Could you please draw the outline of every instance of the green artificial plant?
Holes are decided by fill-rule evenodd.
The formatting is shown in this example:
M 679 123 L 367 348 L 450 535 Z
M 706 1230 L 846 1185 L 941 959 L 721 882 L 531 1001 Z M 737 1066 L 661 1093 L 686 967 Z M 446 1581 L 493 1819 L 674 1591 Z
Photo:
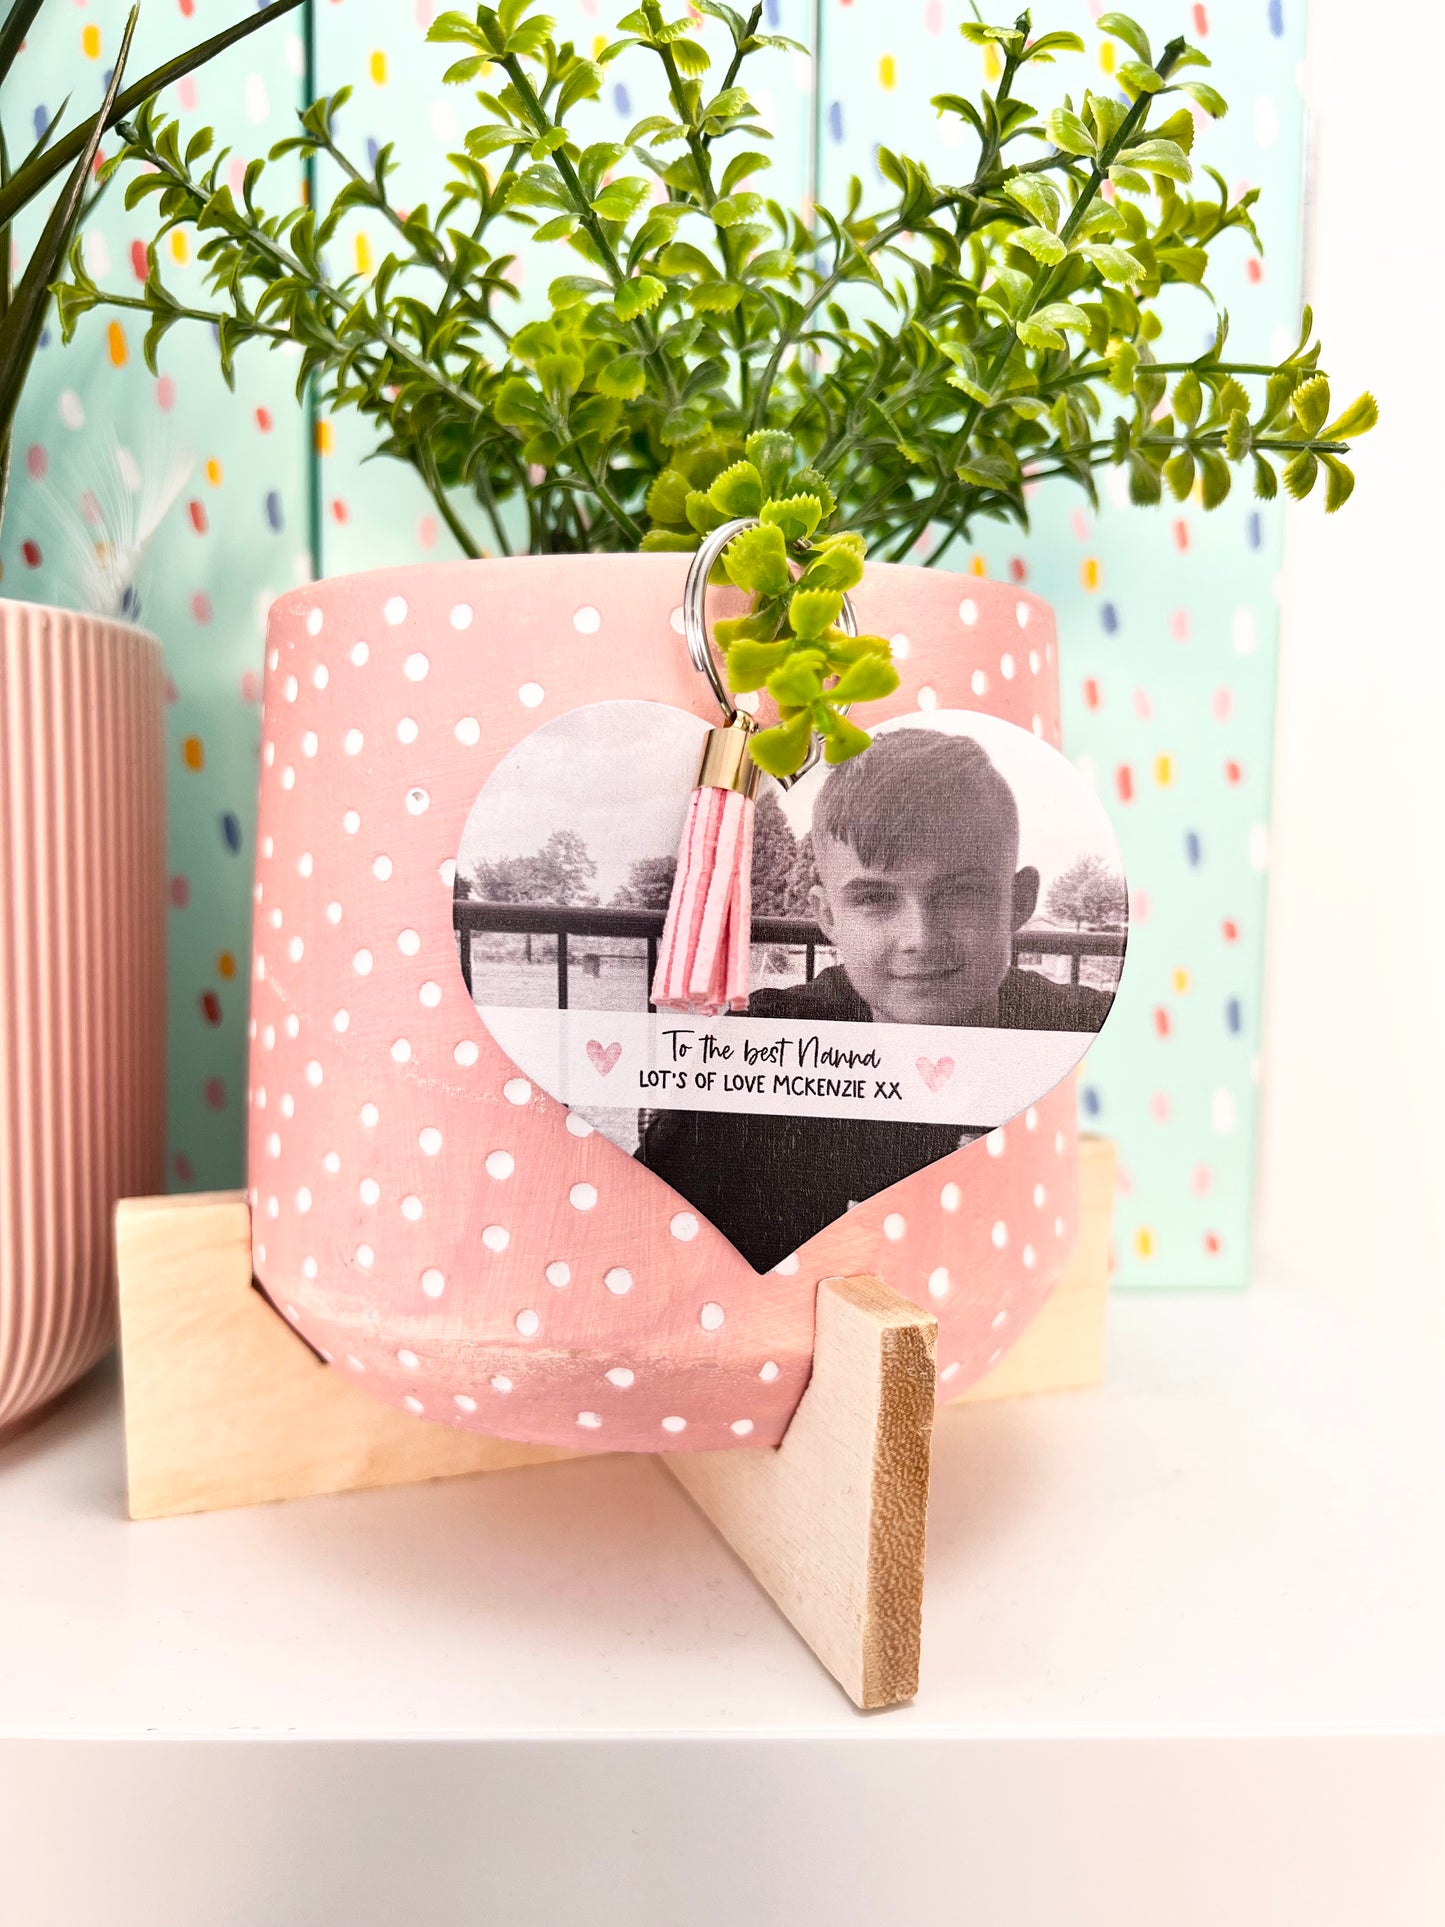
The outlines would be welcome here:
M 198 68 L 223 50 L 301 4 L 301 0 L 275 0 L 244 20 L 177 55 L 127 88 L 123 83 L 140 7 L 131 7 L 100 109 L 64 135 L 58 133 L 68 102 L 53 115 L 19 165 L 13 168 L 6 143 L 0 133 L 0 517 L 3 513 L 14 419 L 49 310 L 52 285 L 83 221 L 102 138 L 125 115 L 149 102 L 159 90 Z M 0 86 L 5 82 L 41 10 L 44 0 L 13 0 L 0 28 Z M 12 285 L 10 268 L 13 224 L 59 181 L 60 185 L 25 267 Z
M 691 548 L 728 518 L 759 518 L 722 556 L 721 576 L 755 596 L 753 613 L 724 627 L 731 686 L 771 692 L 782 720 L 754 737 L 755 758 L 777 774 L 799 767 L 817 731 L 832 761 L 858 753 L 869 738 L 842 712 L 897 686 L 886 640 L 841 633 L 841 595 L 860 579 L 865 552 L 901 561 L 937 532 L 923 560 L 933 565 L 983 517 L 1027 524 L 1026 486 L 1062 477 L 1094 499 L 1097 468 L 1122 465 L 1136 504 L 1195 495 L 1215 509 L 1243 468 L 1260 497 L 1308 495 L 1322 478 L 1327 510 L 1340 507 L 1354 484 L 1343 457 L 1377 412 L 1367 395 L 1335 415 L 1307 310 L 1297 348 L 1278 366 L 1230 359 L 1224 314 L 1203 354 L 1167 355 L 1158 298 L 1171 285 L 1205 291 L 1211 249 L 1234 233 L 1258 249 L 1251 189 L 1235 199 L 1213 169 L 1193 192 L 1196 120 L 1225 114 L 1201 51 L 1176 38 L 1156 53 L 1136 21 L 1108 12 L 1096 24 L 1122 48 L 1116 93 L 1062 94 L 1045 110 L 1026 100 L 1057 58 L 1084 51 L 1075 33 L 1034 34 L 1027 11 L 1010 26 L 965 24 L 962 36 L 994 64 L 993 87 L 934 99 L 972 134 L 972 172 L 946 184 L 913 159 L 880 148 L 881 206 L 852 180 L 843 206 L 800 213 L 765 194 L 767 138 L 744 82 L 756 53 L 785 43 L 719 0 L 675 20 L 645 0 L 590 59 L 527 0 L 436 18 L 428 37 L 458 49 L 446 78 L 469 92 L 476 109 L 434 204 L 399 210 L 390 194 L 391 146 L 360 167 L 337 132 L 348 89 L 306 108 L 299 133 L 272 152 L 332 166 L 342 183 L 326 208 L 288 204 L 267 213 L 258 161 L 234 198 L 207 128 L 190 135 L 146 109 L 124 128 L 128 205 L 154 196 L 159 230 L 196 227 L 215 305 L 186 303 L 164 285 L 154 245 L 143 295 L 102 292 L 76 253 L 60 301 L 65 330 L 98 302 L 148 311 L 147 360 L 180 319 L 213 323 L 224 370 L 250 340 L 300 345 L 299 384 L 377 424 L 380 450 L 415 467 L 465 553 Z M 619 139 L 593 138 L 588 123 L 607 68 L 650 66 L 662 104 Z M 514 247 L 560 254 L 545 317 L 512 322 Z M 356 215 L 389 223 L 392 248 L 372 275 L 337 274 L 338 236 Z

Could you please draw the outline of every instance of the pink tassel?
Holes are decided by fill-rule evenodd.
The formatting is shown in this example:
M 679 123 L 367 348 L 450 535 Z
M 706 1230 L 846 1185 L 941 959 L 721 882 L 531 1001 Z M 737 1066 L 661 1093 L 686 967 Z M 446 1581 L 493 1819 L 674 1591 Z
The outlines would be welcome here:
M 750 725 L 740 722 L 710 733 L 699 780 L 690 800 L 651 993 L 654 1007 L 707 1015 L 746 1010 L 750 994 L 751 884 L 756 768 L 745 755 Z

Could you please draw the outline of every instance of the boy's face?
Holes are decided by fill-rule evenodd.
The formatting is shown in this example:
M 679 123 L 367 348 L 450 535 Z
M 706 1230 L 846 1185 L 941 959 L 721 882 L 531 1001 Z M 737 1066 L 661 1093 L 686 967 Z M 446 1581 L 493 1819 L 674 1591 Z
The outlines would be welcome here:
M 878 1021 L 940 1025 L 964 1024 L 994 997 L 1011 965 L 1014 933 L 1033 913 L 1040 883 L 1036 869 L 1015 870 L 1016 846 L 1008 826 L 979 811 L 963 817 L 943 848 L 929 848 L 929 838 L 903 862 L 885 870 L 868 868 L 851 845 L 829 836 L 818 837 L 814 854 L 819 880 L 813 891 L 813 912 L 854 986 Z

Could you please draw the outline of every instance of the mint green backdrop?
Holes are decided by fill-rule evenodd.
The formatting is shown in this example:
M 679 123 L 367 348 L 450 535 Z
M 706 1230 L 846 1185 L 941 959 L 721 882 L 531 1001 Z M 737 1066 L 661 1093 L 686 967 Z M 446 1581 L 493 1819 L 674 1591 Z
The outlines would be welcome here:
M 1119 1003 L 1080 1080 L 1084 1123 L 1118 1139 L 1124 1168 L 1117 1229 L 1121 1279 L 1128 1284 L 1237 1285 L 1247 1277 L 1267 876 L 1271 745 L 1282 512 L 1237 496 L 1211 517 L 1192 504 L 1155 513 L 1130 512 L 1109 474 L 1101 512 L 1062 490 L 1037 497 L 1030 534 L 986 528 L 945 565 L 1028 582 L 1059 610 L 1067 749 L 1106 797 L 1126 850 L 1134 899 L 1130 958 Z M 66 351 L 52 338 L 39 356 L 20 425 L 2 556 L 6 594 L 74 601 L 74 546 L 109 525 L 104 504 L 126 489 L 115 473 L 159 477 L 178 455 L 194 465 L 141 570 L 142 619 L 165 640 L 171 677 L 170 1177 L 177 1188 L 233 1186 L 242 1178 L 251 860 L 264 606 L 298 578 L 452 552 L 430 502 L 404 469 L 365 458 L 365 433 L 342 419 L 315 453 L 285 355 L 248 354 L 228 395 L 205 337 L 172 333 L 157 382 L 140 364 L 140 317 L 92 315 Z M 817 64 L 779 53 L 758 68 L 759 105 L 776 136 L 771 190 L 781 199 L 838 198 L 852 173 L 877 187 L 876 144 L 906 148 L 949 178 L 948 129 L 926 104 L 934 92 L 973 86 L 982 58 L 959 39 L 960 0 L 768 0 L 769 24 L 819 48 Z M 404 163 L 399 198 L 428 196 L 467 101 L 439 83 L 444 57 L 421 40 L 431 0 L 328 0 L 174 88 L 165 104 L 232 144 L 236 170 L 289 129 L 310 68 L 318 91 L 354 86 L 342 124 L 355 148 L 394 139 Z M 1258 359 L 1292 343 L 1298 308 L 1303 106 L 1298 81 L 1304 26 L 1301 0 L 1206 5 L 1136 0 L 1132 9 L 1157 42 L 1182 31 L 1207 49 L 1234 113 L 1195 149 L 1233 183 L 1261 184 L 1266 261 L 1255 265 L 1238 242 L 1221 250 L 1214 284 L 1243 358 Z M 67 91 L 78 103 L 97 98 L 126 7 L 118 0 L 49 8 L 13 74 L 2 108 L 12 155 Z M 103 284 L 135 285 L 134 250 L 150 218 L 109 193 L 92 220 L 86 250 Z M 214 0 L 149 0 L 137 50 L 145 64 L 237 16 Z M 1090 84 L 1107 85 L 1106 46 L 1090 28 L 1098 5 L 1061 0 L 1035 7 L 1036 23 L 1086 32 Z M 590 0 L 552 0 L 564 28 L 584 46 L 624 9 Z M 609 82 L 591 112 L 598 127 L 627 125 L 650 108 Z M 1180 296 L 1178 343 L 1204 342 L 1213 318 L 1201 296 Z

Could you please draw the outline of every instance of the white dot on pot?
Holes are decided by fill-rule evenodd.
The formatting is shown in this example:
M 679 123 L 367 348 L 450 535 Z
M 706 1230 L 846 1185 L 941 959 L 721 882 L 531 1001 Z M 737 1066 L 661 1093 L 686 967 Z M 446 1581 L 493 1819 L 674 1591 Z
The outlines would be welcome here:
M 269 1155 L 274 1158 L 279 1157 L 281 1150 L 281 1140 L 278 1133 L 271 1133 L 267 1140 L 267 1150 Z
M 755 1427 L 751 1419 L 740 1419 L 732 1422 L 729 1429 L 737 1436 L 742 1437 L 750 1435 Z
M 303 756 L 310 758 L 314 758 L 319 747 L 319 739 L 316 731 L 306 731 L 302 738 L 301 745 Z
M 304 940 L 299 936 L 293 936 L 290 940 L 288 946 L 288 954 L 291 962 L 300 962 L 304 953 Z
M 429 793 L 424 787 L 414 786 L 406 792 L 406 807 L 409 813 L 416 815 L 424 814 L 429 806 L 430 800 Z
M 758 1377 L 764 1382 L 770 1383 L 776 1380 L 780 1374 L 780 1367 L 775 1361 L 769 1360 L 764 1363 L 759 1372 Z
M 265 745 L 263 753 L 263 759 L 266 766 L 270 767 L 274 765 L 275 757 L 275 743 L 269 740 Z
M 906 1221 L 902 1215 L 897 1213 L 890 1213 L 884 1219 L 882 1229 L 886 1238 L 894 1242 L 899 1241 L 905 1236 L 907 1228 Z
M 362 1125 L 367 1128 L 374 1128 L 379 1120 L 379 1107 L 373 1102 L 369 1101 L 362 1104 L 359 1114 Z
M 674 632 L 679 635 L 684 634 L 684 617 L 682 608 L 678 606 L 671 611 L 669 617 L 669 623 Z
M 302 1259 L 302 1275 L 309 1280 L 315 1280 L 319 1273 L 318 1261 L 314 1257 L 308 1256 Z
M 305 626 L 308 634 L 312 636 L 318 635 L 321 631 L 324 619 L 323 612 L 319 607 L 312 607 L 307 613 Z
M 459 1393 L 453 1395 L 453 1402 L 459 1411 L 468 1414 L 476 1413 L 477 1403 L 475 1399 L 466 1394 Z
M 479 1046 L 472 1040 L 463 1040 L 454 1047 L 454 1060 L 459 1066 L 468 1067 L 475 1065 L 479 1057 Z M 525 1102 L 524 1098 L 520 1100 L 511 1100 Z
M 347 755 L 357 755 L 364 746 L 364 733 L 358 728 L 353 727 L 347 731 L 343 739 L 343 747 Z
M 1014 658 L 1011 653 L 1005 652 L 1000 657 L 999 665 L 1000 673 L 1005 680 L 1012 680 L 1016 672 L 1016 666 Z
M 391 1055 L 394 1061 L 400 1064 L 410 1062 L 412 1055 L 412 1048 L 408 1039 L 399 1036 L 394 1042 L 391 1048 Z
M 313 686 L 319 691 L 323 690 L 327 687 L 329 680 L 329 672 L 325 664 L 317 664 L 312 673 Z
M 576 1112 L 568 1111 L 565 1120 L 565 1127 L 570 1134 L 578 1138 L 586 1138 L 593 1134 L 593 1127 L 588 1120 Z
M 970 684 L 974 696 L 983 697 L 987 692 L 989 685 L 987 674 L 981 669 L 975 669 L 971 675 Z
M 539 683 L 529 681 L 520 686 L 518 690 L 518 699 L 525 707 L 534 708 L 540 705 L 544 699 L 545 691 Z
M 527 1105 L 532 1095 L 532 1086 L 526 1078 L 515 1077 L 506 1081 L 503 1087 L 503 1094 L 507 1101 L 517 1106 Z M 457 1057 L 459 1062 L 475 1062 L 476 1045 L 458 1045 Z M 461 1053 L 469 1048 L 473 1056 L 464 1058 Z
M 422 1401 L 413 1395 L 409 1394 L 402 1399 L 403 1407 L 416 1416 L 424 1415 L 425 1407 Z
M 416 652 L 407 657 L 403 666 L 405 677 L 414 682 L 419 682 L 425 678 L 429 669 L 429 659 L 424 653 Z
M 890 647 L 893 658 L 897 661 L 907 660 L 911 646 L 910 639 L 906 633 L 899 632 L 890 638 Z
M 950 1213 L 959 1211 L 962 1199 L 961 1188 L 955 1183 L 950 1182 L 943 1186 L 940 1193 L 940 1205 L 943 1210 Z
M 413 717 L 404 716 L 396 723 L 396 735 L 399 742 L 407 746 L 415 742 L 419 733 L 419 726 Z
M 584 605 L 576 610 L 573 617 L 573 624 L 578 633 L 588 635 L 597 633 L 601 625 L 601 617 L 597 609 L 590 605 Z
M 397 940 L 398 947 L 402 954 L 408 956 L 413 956 L 417 954 L 421 946 L 421 941 L 418 933 L 413 929 L 407 928 L 398 933 Z
M 293 1012 L 286 1017 L 284 1028 L 288 1038 L 294 1039 L 299 1035 L 300 1023 L 299 1017 Z
M 423 1006 L 430 1009 L 438 1006 L 442 997 L 442 992 L 439 984 L 429 980 L 421 985 L 418 992 L 419 999 Z
M 570 1284 L 571 1278 L 570 1266 L 564 1261 L 552 1261 L 547 1264 L 544 1274 L 549 1284 L 558 1289 L 564 1288 Z
M 931 685 L 922 685 L 917 692 L 917 705 L 921 710 L 930 711 L 937 707 L 937 692 Z
M 534 1337 L 540 1328 L 540 1318 L 538 1313 L 531 1309 L 524 1309 L 516 1315 L 515 1326 L 519 1334 L 524 1337 Z
M 373 873 L 377 880 L 385 882 L 389 880 L 393 873 L 393 862 L 385 853 L 378 855 L 373 861 L 372 867 Z
M 496 1223 L 484 1227 L 481 1236 L 481 1241 L 486 1249 L 499 1253 L 505 1250 L 510 1242 L 510 1232 L 506 1227 Z
M 339 1154 L 333 1151 L 327 1153 L 323 1159 L 324 1168 L 329 1174 L 336 1175 L 340 1169 L 340 1161 Z
M 1033 1202 L 1036 1209 L 1042 1209 L 1047 1197 L 1046 1187 L 1041 1183 L 1036 1183 L 1033 1189 L 1032 1196 Z
M 423 1215 L 423 1207 L 421 1199 L 412 1193 L 401 1199 L 401 1213 L 409 1222 L 417 1222 Z
M 1036 1107 L 1030 1106 L 1024 1114 L 1025 1129 L 1031 1133 L 1037 1130 L 1039 1119 Z
M 267 665 L 270 670 L 274 672 L 277 668 L 279 664 L 279 649 L 274 647 L 268 652 L 267 661 Z
M 720 1329 L 725 1320 L 724 1308 L 714 1301 L 703 1304 L 699 1314 L 699 1323 L 703 1330 L 711 1332 Z
M 661 1421 L 662 1429 L 672 1434 L 680 1433 L 687 1427 L 685 1418 L 678 1416 L 667 1416 Z
M 1025 1245 L 1022 1252 L 1022 1263 L 1026 1269 L 1032 1269 L 1036 1263 L 1036 1251 L 1032 1245 Z
M 358 975 L 365 976 L 371 972 L 374 960 L 371 952 L 364 948 L 357 951 L 353 957 L 353 969 Z
M 288 791 L 294 787 L 296 776 L 294 767 L 288 765 L 282 770 L 281 783 L 283 789 Z
M 324 1074 L 320 1062 L 314 1059 L 309 1061 L 306 1067 L 306 1080 L 313 1088 L 318 1086 L 322 1083 Z
M 1040 672 L 1041 664 L 1041 659 L 1037 650 L 1029 650 L 1028 655 L 1028 663 L 1031 673 L 1036 675 Z
M 499 1373 L 490 1379 L 491 1387 L 500 1394 L 510 1393 L 513 1388 L 512 1379 Z
M 991 1232 L 991 1241 L 994 1247 L 1001 1250 L 1008 1244 L 1008 1229 L 1006 1224 L 1002 1219 L 994 1223 Z
M 281 1108 L 283 1116 L 289 1119 L 294 1116 L 295 1108 L 294 1099 L 288 1094 L 283 1094 L 281 1101 Z
M 603 1281 L 606 1289 L 614 1295 L 620 1296 L 625 1295 L 632 1289 L 633 1281 L 631 1272 L 626 1267 L 614 1266 L 605 1272 Z
M 369 644 L 363 640 L 358 640 L 353 646 L 350 652 L 350 660 L 354 666 L 361 667 L 365 665 L 369 659 Z
M 356 1263 L 363 1269 L 370 1269 L 374 1263 L 374 1252 L 369 1245 L 363 1244 L 357 1247 L 355 1254 Z
M 310 878 L 314 867 L 312 855 L 308 852 L 304 852 L 298 857 L 296 866 L 299 875 L 304 878 Z
M 435 1127 L 425 1127 L 419 1134 L 418 1141 L 420 1149 L 426 1156 L 436 1156 L 442 1148 L 443 1138 L 441 1131 Z
M 1025 602 L 1021 601 L 1016 604 L 1015 614 L 1018 627 L 1022 629 L 1027 627 L 1031 618 L 1031 607 Z
M 594 1208 L 598 1200 L 597 1189 L 591 1183 L 582 1182 L 572 1186 L 569 1191 L 569 1202 L 580 1211 L 586 1211 Z
M 1007 1142 L 1006 1135 L 1002 1128 L 997 1128 L 987 1134 L 984 1141 L 989 1156 L 996 1159 L 1001 1157 L 1005 1154 Z
M 343 819 L 343 828 L 347 834 L 355 834 L 360 830 L 361 820 L 359 813 L 353 809 L 345 812 Z
M 310 1211 L 312 1203 L 312 1195 L 308 1187 L 303 1186 L 296 1191 L 294 1202 L 297 1213 L 304 1214 Z
M 927 1282 L 927 1289 L 932 1297 L 940 1300 L 947 1297 L 951 1289 L 951 1277 L 947 1267 L 941 1266 L 934 1269 L 929 1275 Z
M 380 1185 L 376 1179 L 368 1177 L 361 1181 L 358 1188 L 359 1196 L 363 1205 L 370 1207 L 375 1205 L 380 1200 Z
M 418 1356 L 408 1348 L 400 1348 L 396 1354 L 397 1362 L 402 1365 L 404 1369 L 411 1370 L 417 1369 L 419 1365 Z
M 299 683 L 295 675 L 288 675 L 284 682 L 283 691 L 285 700 L 289 703 L 295 701 L 299 692 Z
M 439 878 L 444 888 L 449 891 L 453 889 L 455 883 L 456 869 L 456 859 L 447 857 L 441 864 L 438 869 Z
M 800 1268 L 800 1261 L 797 1254 L 793 1253 L 780 1260 L 773 1268 L 775 1275 L 789 1276 L 796 1275 Z
M 457 630 L 464 630 L 471 624 L 473 617 L 473 611 L 470 605 L 460 602 L 451 609 L 449 618 L 451 626 Z
M 335 1012 L 332 1021 L 334 1029 L 339 1033 L 344 1033 L 348 1030 L 350 1021 L 349 1012 L 342 1007 Z
M 671 1217 L 669 1227 L 672 1235 L 681 1241 L 690 1241 L 698 1235 L 699 1221 L 692 1212 L 678 1212 Z
M 976 602 L 971 598 L 965 597 L 959 604 L 958 612 L 960 621 L 966 626 L 973 626 L 978 620 L 978 610 Z
M 456 723 L 454 732 L 459 742 L 468 747 L 475 746 L 480 738 L 480 724 L 475 717 L 467 716 L 462 718 Z
M 407 602 L 402 596 L 392 596 L 386 602 L 383 609 L 384 620 L 391 626 L 399 626 L 407 617 Z
M 622 1367 L 609 1368 L 605 1375 L 608 1382 L 619 1389 L 629 1389 L 635 1384 L 635 1374 L 630 1368 Z
M 268 1024 L 264 1029 L 262 1036 L 263 1047 L 268 1051 L 274 1049 L 276 1038 L 275 1026 Z
M 582 1411 L 577 1416 L 577 1425 L 585 1429 L 599 1429 L 603 1421 L 598 1413 L 590 1411 Z
M 512 1154 L 505 1150 L 494 1150 L 488 1154 L 485 1160 L 485 1168 L 489 1176 L 497 1180 L 505 1180 L 511 1177 L 515 1169 L 515 1160 Z

